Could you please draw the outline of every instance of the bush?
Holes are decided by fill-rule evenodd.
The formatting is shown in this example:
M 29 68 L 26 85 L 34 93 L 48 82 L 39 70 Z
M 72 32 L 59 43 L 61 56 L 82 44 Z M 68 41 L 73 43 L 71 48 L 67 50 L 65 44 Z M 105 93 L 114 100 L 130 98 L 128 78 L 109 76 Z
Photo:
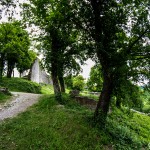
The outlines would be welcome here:
M 23 92 L 34 93 L 41 93 L 41 86 L 38 84 L 34 82 L 29 81 L 21 78 L 13 78 L 7 79 L 9 78 L 3 78 L 2 83 L 0 83 L 0 85 L 7 88 L 11 91 Z
M 74 89 L 81 91 L 83 90 L 85 85 L 83 76 L 80 75 L 73 78 L 73 89 L 76 90 Z

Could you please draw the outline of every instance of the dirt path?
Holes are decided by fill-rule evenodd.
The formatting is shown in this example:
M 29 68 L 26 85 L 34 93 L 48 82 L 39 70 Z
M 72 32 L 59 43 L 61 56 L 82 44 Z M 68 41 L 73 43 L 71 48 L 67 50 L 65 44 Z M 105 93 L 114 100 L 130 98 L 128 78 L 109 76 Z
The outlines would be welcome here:
M 11 101 L 10 101 L 4 105 L 0 107 L 0 121 L 4 120 L 6 118 L 11 118 L 16 116 L 20 113 L 24 111 L 29 107 L 36 103 L 41 95 L 39 94 L 28 93 L 16 92 L 12 92 L 13 96 L 14 95 Z

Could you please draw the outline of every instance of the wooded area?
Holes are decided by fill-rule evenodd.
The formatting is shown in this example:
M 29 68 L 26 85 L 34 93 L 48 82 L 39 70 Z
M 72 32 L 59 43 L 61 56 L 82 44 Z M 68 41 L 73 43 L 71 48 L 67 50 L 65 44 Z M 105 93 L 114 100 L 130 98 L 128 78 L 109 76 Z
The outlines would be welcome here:
M 29 68 L 35 57 L 31 50 L 29 52 L 30 45 L 33 41 L 37 42 L 36 48 L 43 54 L 43 65 L 51 75 L 55 94 L 57 99 L 61 99 L 61 93 L 65 92 L 65 84 L 64 77 L 71 75 L 78 74 L 81 69 L 80 66 L 86 59 L 91 58 L 96 64 L 95 68 L 99 68 L 99 74 L 95 73 L 95 76 L 99 78 L 101 82 L 99 83 L 97 88 L 101 91 L 96 109 L 94 115 L 95 122 L 99 124 L 104 125 L 112 98 L 116 97 L 116 106 L 120 107 L 123 100 L 125 99 L 126 95 L 133 97 L 138 103 L 138 89 L 136 84 L 145 80 L 149 82 L 150 76 L 149 72 L 150 56 L 150 46 L 149 42 L 150 32 L 150 5 L 149 0 L 112 0 L 108 1 L 104 0 L 42 0 L 30 0 L 26 3 L 21 3 L 22 11 L 22 20 L 18 21 L 14 20 L 13 12 L 8 23 L 0 23 L 0 77 L 1 79 L 4 71 L 4 64 L 7 64 L 7 77 L 11 77 L 12 71 L 15 65 L 16 65 L 20 73 Z M 1 11 L 9 11 L 10 7 L 15 7 L 15 3 L 4 0 L 0 2 L 4 9 Z M 27 33 L 24 27 L 29 27 L 33 25 L 38 29 L 38 34 L 34 37 L 32 33 Z M 33 37 L 29 39 L 29 34 Z M 88 83 L 92 85 L 89 80 Z

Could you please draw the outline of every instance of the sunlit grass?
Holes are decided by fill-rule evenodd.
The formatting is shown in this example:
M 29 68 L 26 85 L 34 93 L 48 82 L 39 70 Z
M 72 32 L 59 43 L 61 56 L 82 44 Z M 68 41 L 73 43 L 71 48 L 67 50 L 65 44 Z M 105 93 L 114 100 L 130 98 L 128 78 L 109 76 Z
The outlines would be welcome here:
M 54 93 L 53 86 L 51 85 L 42 85 L 41 92 L 43 94 L 49 94 L 49 95 Z

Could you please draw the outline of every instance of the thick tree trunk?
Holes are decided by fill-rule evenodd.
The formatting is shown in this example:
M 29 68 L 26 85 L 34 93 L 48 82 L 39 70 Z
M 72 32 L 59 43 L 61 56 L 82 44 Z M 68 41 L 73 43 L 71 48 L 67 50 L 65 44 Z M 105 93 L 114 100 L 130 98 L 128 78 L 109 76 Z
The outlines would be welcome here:
M 100 125 L 104 125 L 106 120 L 107 114 L 109 110 L 110 100 L 111 100 L 111 96 L 113 89 L 113 83 L 112 85 L 113 80 L 110 75 L 105 73 L 104 76 L 103 86 L 102 91 L 100 95 L 98 103 L 95 111 L 94 118 L 97 123 L 100 123 Z
M 57 77 L 58 76 L 53 75 L 53 72 L 52 74 L 52 78 L 54 90 L 55 95 L 61 94 L 60 93 L 60 89 L 59 84 Z
M 61 76 L 59 76 L 59 80 L 61 91 L 62 92 L 66 93 L 65 92 L 65 87 L 64 78 Z
M 58 79 L 57 70 L 57 64 L 53 63 L 51 63 L 51 67 L 52 67 L 51 71 L 53 84 L 54 91 L 55 95 L 60 95 L 61 93 Z

